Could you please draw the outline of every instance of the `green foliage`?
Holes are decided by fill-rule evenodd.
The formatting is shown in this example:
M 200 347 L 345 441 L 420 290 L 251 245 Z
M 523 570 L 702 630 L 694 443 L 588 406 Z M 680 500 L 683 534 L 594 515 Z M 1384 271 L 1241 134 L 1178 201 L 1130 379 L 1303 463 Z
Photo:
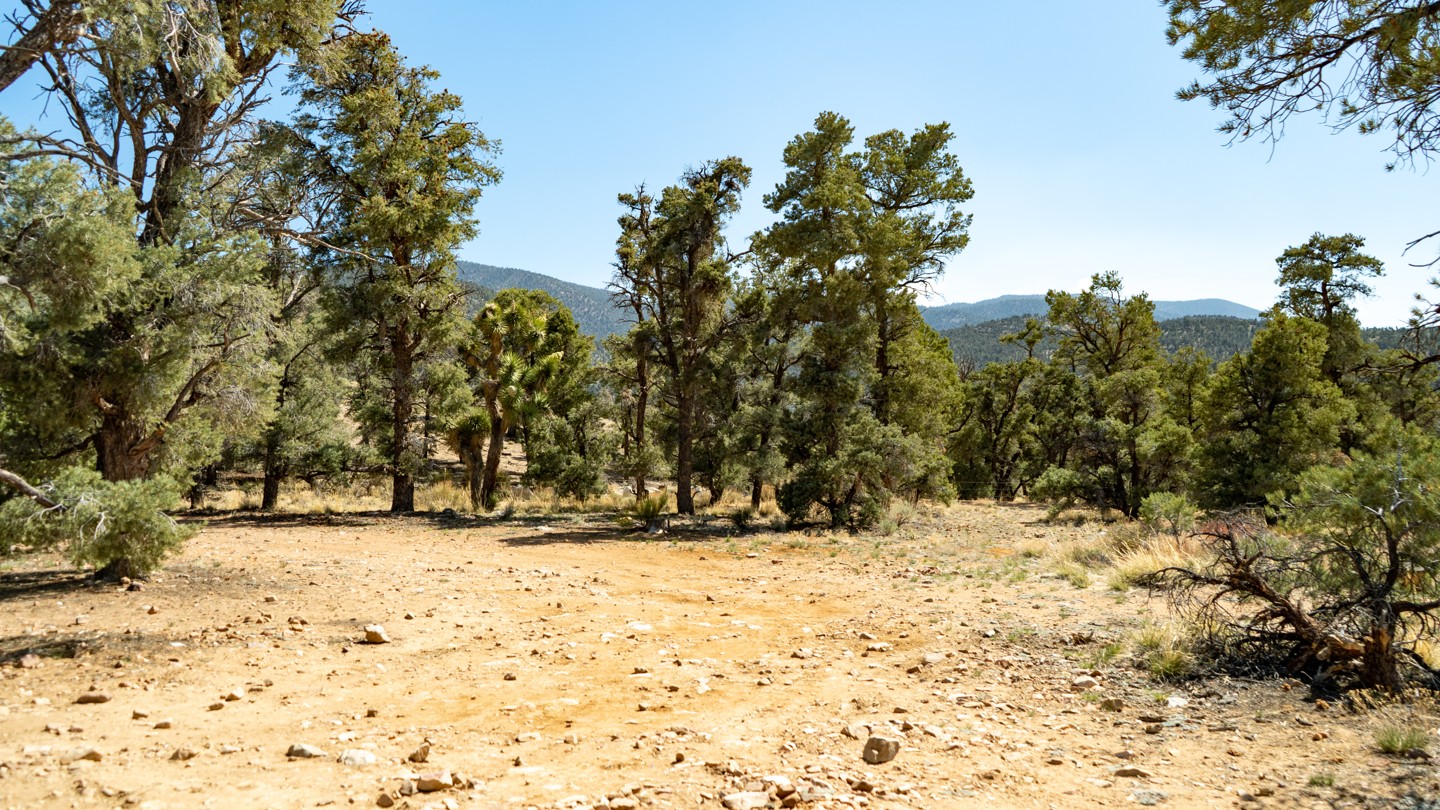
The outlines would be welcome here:
M 100 569 L 115 563 L 122 563 L 122 575 L 143 576 L 158 568 L 166 557 L 177 550 L 196 530 L 179 524 L 163 512 L 176 504 L 182 488 L 165 475 L 137 481 L 107 482 L 95 471 L 71 466 L 40 490 L 64 508 L 45 508 L 27 498 L 17 497 L 0 504 L 0 554 L 11 555 L 22 547 L 33 549 L 60 548 L 77 565 L 93 565 Z
M 1216 509 L 1263 502 L 1270 493 L 1290 490 L 1301 471 L 1335 454 L 1341 425 L 1353 417 L 1354 407 L 1324 374 L 1325 328 L 1316 322 L 1275 312 L 1258 334 L 1251 351 L 1220 365 L 1204 391 L 1201 409 L 1202 439 L 1197 447 L 1197 493 L 1202 504 Z
M 1194 528 L 1198 508 L 1186 495 L 1169 492 L 1157 492 L 1149 495 L 1142 501 L 1139 516 L 1148 529 L 1154 532 L 1165 532 L 1175 537 L 1190 531 Z
M 1429 745 L 1431 736 L 1427 729 L 1420 725 L 1387 723 L 1375 731 L 1374 736 L 1375 745 L 1383 753 L 1393 755 L 1404 755 L 1414 751 L 1425 751 Z
M 1438 122 L 1429 103 L 1440 83 L 1440 68 L 1433 56 L 1433 44 L 1440 22 L 1440 9 L 1415 0 L 1358 3 L 1300 2 L 1279 4 L 1265 0 L 1167 0 L 1170 21 L 1166 37 L 1208 75 L 1204 84 L 1196 82 L 1178 93 L 1182 99 L 1204 99 L 1227 114 L 1221 130 L 1239 139 L 1255 137 L 1278 141 L 1291 114 L 1318 110 L 1335 129 L 1357 127 L 1363 134 L 1390 128 L 1395 137 L 1391 147 L 1402 161 L 1429 154 L 1436 144 Z
M 345 337 L 341 349 L 356 359 L 362 379 L 351 410 L 361 423 L 363 438 L 380 450 L 393 477 L 392 510 L 408 511 L 414 508 L 414 483 L 428 455 L 431 424 L 463 413 L 469 396 L 455 364 L 454 346 L 464 326 L 464 294 L 455 277 L 454 248 L 477 232 L 472 210 L 484 187 L 499 180 L 500 173 L 488 160 L 499 148 L 461 116 L 461 100 L 452 93 L 431 88 L 439 75 L 427 68 L 409 67 L 384 34 L 353 34 L 333 40 L 299 71 L 301 106 L 295 127 L 333 197 L 335 229 L 332 243 L 347 251 L 333 256 L 339 276 L 328 299 L 333 331 Z

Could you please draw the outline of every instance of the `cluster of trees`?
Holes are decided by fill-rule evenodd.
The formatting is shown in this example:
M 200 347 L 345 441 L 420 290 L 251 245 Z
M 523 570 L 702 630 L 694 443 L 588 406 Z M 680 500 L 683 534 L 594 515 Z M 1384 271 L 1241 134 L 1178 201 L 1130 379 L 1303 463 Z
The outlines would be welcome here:
M 1264 506 L 1271 494 L 1289 492 L 1306 468 L 1335 463 L 1356 451 L 1375 451 L 1402 431 L 1433 432 L 1440 417 L 1434 366 L 1413 362 L 1413 349 L 1384 349 L 1364 337 L 1352 304 L 1369 293 L 1368 280 L 1383 273 L 1381 262 L 1364 254 L 1360 237 L 1315 235 L 1278 258 L 1281 299 L 1264 317 L 1248 349 L 1217 364 L 1193 347 L 1164 352 L 1151 303 L 1145 295 L 1126 296 L 1117 275 L 1101 274 L 1080 294 L 1050 292 L 1048 316 L 1003 339 L 1026 350 L 1023 359 L 990 364 L 966 376 L 952 441 L 957 489 L 963 495 L 1011 499 L 1023 493 L 1059 503 L 1084 502 L 1136 516 L 1153 494 L 1185 495 L 1211 511 Z M 1045 341 L 1055 348 L 1044 360 L 1034 350 Z
M 609 474 L 632 481 L 638 498 L 654 478 L 675 478 L 679 511 L 694 512 L 694 490 L 776 486 L 791 517 L 855 526 L 873 520 L 896 493 L 917 497 L 949 493 L 944 425 L 930 416 L 959 390 L 946 345 L 920 320 L 914 297 L 966 243 L 969 218 L 958 208 L 974 193 L 952 153 L 946 125 L 880 133 L 857 145 L 849 122 L 827 113 L 785 150 L 789 176 L 764 202 L 781 219 L 737 256 L 723 238 L 751 172 L 735 157 L 702 164 L 661 193 L 624 194 L 613 296 L 634 324 L 609 342 L 610 362 L 596 367 L 591 343 L 564 307 L 543 292 L 510 289 L 478 302 L 456 278 L 454 250 L 475 233 L 474 202 L 501 174 L 492 161 L 499 147 L 464 118 L 459 97 L 437 88 L 434 71 L 410 66 L 383 33 L 356 28 L 361 6 L 352 0 L 27 3 L 20 41 L 0 53 L 0 90 L 34 71 L 68 125 L 50 132 L 0 121 L 0 477 L 14 493 L 2 515 L 35 543 L 42 525 L 89 537 L 76 559 L 134 575 L 155 564 L 186 532 L 171 522 L 120 521 L 115 515 L 156 513 L 230 468 L 262 475 L 262 508 L 275 508 L 283 480 L 363 473 L 389 476 L 394 510 L 408 512 L 442 442 L 461 456 L 477 508 L 496 501 L 505 442 L 523 447 L 531 480 L 583 498 L 604 489 Z M 298 102 L 289 120 L 265 120 L 266 96 L 282 80 Z

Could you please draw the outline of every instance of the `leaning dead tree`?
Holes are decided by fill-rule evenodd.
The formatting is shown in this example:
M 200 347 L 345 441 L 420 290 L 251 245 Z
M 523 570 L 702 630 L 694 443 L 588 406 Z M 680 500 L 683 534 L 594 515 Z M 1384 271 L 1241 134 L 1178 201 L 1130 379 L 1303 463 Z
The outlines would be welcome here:
M 1440 591 L 1440 465 L 1431 441 L 1401 449 L 1389 457 L 1359 455 L 1342 467 L 1319 467 L 1307 474 L 1294 498 L 1275 502 L 1283 520 L 1274 528 L 1257 514 L 1230 514 L 1215 518 L 1196 532 L 1210 553 L 1205 564 L 1167 569 L 1159 574 L 1181 610 L 1201 628 L 1212 654 L 1229 661 L 1302 677 L 1317 685 L 1352 685 L 1400 694 L 1410 672 L 1432 686 L 1440 686 L 1440 675 L 1424 655 L 1426 642 L 1436 638 Z

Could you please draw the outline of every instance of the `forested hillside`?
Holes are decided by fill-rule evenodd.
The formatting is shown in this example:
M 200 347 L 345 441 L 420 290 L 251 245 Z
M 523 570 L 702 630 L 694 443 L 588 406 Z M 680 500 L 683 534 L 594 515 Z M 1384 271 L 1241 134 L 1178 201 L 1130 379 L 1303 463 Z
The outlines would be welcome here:
M 979 324 L 989 321 L 1028 315 L 1042 316 L 1047 312 L 1046 296 L 1042 294 L 1029 295 L 1006 295 L 971 303 L 955 303 L 921 308 L 923 317 L 930 326 L 941 331 L 958 327 Z M 1259 315 L 1259 310 L 1222 299 L 1209 298 L 1192 300 L 1154 301 L 1155 318 L 1162 321 L 1191 316 L 1224 316 L 1251 320 Z
M 598 345 L 604 338 L 624 331 L 627 327 L 623 320 L 623 312 L 614 306 L 607 291 L 516 268 L 508 268 L 463 261 L 457 261 L 457 274 L 461 281 L 492 291 L 514 288 L 544 291 L 569 308 L 582 332 L 595 338 Z

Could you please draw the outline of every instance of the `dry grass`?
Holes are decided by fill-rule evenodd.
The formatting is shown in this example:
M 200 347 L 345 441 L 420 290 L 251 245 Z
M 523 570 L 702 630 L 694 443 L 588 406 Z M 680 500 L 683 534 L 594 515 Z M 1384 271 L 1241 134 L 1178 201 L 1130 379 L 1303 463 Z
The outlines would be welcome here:
M 1152 535 L 1115 557 L 1106 581 L 1112 589 L 1121 591 L 1152 584 L 1155 573 L 1168 568 L 1193 568 L 1202 562 L 1204 551 L 1199 542 L 1190 537 L 1178 537 L 1166 534 Z
M 1158 680 L 1171 680 L 1183 678 L 1196 672 L 1197 660 L 1192 651 L 1195 629 L 1175 623 L 1147 625 L 1136 632 L 1128 639 L 1142 667 Z

